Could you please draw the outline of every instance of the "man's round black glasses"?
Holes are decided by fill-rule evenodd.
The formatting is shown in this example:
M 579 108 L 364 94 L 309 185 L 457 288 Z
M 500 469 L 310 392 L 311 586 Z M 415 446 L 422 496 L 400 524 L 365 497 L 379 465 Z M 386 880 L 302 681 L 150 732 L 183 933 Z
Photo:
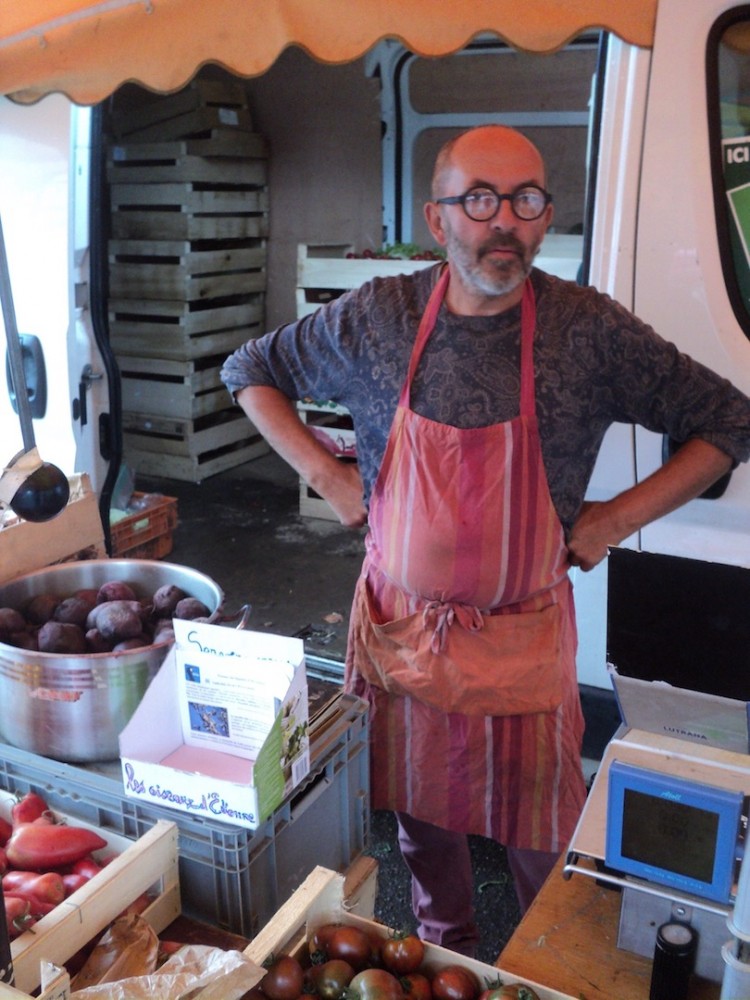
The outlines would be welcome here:
M 462 195 L 438 198 L 436 204 L 460 204 L 468 217 L 475 221 L 490 221 L 499 211 L 503 201 L 509 201 L 513 212 L 518 219 L 525 221 L 533 221 L 539 218 L 552 201 L 552 194 L 535 185 L 527 185 L 517 189 L 510 194 L 499 194 L 494 189 L 485 187 L 473 187 Z

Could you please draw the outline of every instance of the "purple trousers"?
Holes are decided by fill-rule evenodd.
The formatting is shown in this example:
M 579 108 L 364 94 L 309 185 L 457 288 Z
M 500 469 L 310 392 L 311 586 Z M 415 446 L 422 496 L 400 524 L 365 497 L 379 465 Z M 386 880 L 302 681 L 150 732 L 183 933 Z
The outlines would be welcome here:
M 474 915 L 474 881 L 468 839 L 465 834 L 455 833 L 415 819 L 407 814 L 397 812 L 398 840 L 404 860 L 411 873 L 413 911 L 418 924 L 418 934 L 423 940 L 440 945 L 465 955 L 473 956 L 480 937 Z M 556 853 L 507 847 L 506 851 L 522 915 L 526 911 L 560 856 Z

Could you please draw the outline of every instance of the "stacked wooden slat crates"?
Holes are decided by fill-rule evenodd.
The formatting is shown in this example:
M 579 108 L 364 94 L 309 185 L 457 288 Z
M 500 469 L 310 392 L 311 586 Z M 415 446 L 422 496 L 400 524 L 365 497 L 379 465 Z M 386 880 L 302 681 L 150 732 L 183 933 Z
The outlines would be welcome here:
M 354 251 L 352 245 L 336 244 L 308 245 L 299 243 L 297 265 L 297 317 L 301 318 L 314 312 L 321 306 L 349 290 L 357 288 L 374 277 L 410 273 L 432 265 L 435 261 L 376 258 L 358 258 L 347 256 Z M 356 458 L 356 437 L 348 410 L 327 400 L 317 401 L 307 399 L 298 403 L 298 412 L 302 420 L 328 439 L 330 448 L 339 458 L 350 461 Z M 330 505 L 300 478 L 299 515 L 329 520 L 339 520 Z
M 268 223 L 267 150 L 263 137 L 254 132 L 242 85 L 233 81 L 198 78 L 180 92 L 164 98 L 133 87 L 114 109 L 108 171 L 112 221 L 109 251 L 109 335 L 120 368 L 126 463 L 137 473 L 196 482 L 266 453 L 269 447 L 235 405 L 218 377 L 225 357 L 248 339 L 263 333 Z

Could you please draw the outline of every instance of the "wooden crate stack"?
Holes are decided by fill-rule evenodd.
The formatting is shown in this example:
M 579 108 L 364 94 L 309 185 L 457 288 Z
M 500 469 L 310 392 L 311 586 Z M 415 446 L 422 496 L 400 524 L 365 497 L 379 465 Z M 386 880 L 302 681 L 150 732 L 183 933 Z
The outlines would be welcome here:
M 346 256 L 354 250 L 349 244 L 300 244 L 298 248 L 296 300 L 298 318 L 311 314 L 321 306 L 351 289 L 357 288 L 375 276 L 384 276 L 410 273 L 432 265 L 434 261 L 353 257 Z M 297 407 L 301 419 L 329 439 L 338 457 L 350 461 L 356 459 L 356 439 L 350 415 L 346 409 L 329 401 L 302 400 Z M 329 520 L 339 520 L 330 505 L 311 489 L 305 481 L 300 479 L 299 515 Z
M 181 92 L 162 98 L 139 91 L 138 99 L 112 113 L 114 138 L 107 157 L 112 221 L 109 254 L 109 333 L 121 374 L 125 460 L 137 472 L 196 482 L 268 452 L 269 447 L 230 398 L 218 375 L 226 356 L 248 339 L 263 333 L 268 222 L 267 151 L 263 138 L 254 132 L 243 89 L 239 83 L 198 78 Z

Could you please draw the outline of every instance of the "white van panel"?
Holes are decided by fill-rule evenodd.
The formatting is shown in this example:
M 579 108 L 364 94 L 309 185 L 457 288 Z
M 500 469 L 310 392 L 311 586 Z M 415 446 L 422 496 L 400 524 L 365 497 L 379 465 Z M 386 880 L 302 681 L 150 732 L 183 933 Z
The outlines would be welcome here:
M 68 234 L 71 104 L 66 98 L 54 94 L 33 107 L 17 106 L 5 98 L 0 99 L 0 205 L 18 333 L 35 334 L 42 341 L 47 369 L 48 399 L 46 419 L 34 421 L 34 434 L 42 458 L 59 466 L 67 474 L 73 474 L 75 448 L 71 424 L 66 337 L 68 326 Z M 8 462 L 23 447 L 19 422 L 5 391 L 0 393 L 0 421 L 3 449 L 0 461 Z M 1 378 L 5 380 L 5 350 L 3 346 Z
M 735 5 L 723 0 L 705 0 L 700 4 L 685 5 L 678 0 L 660 0 L 643 153 L 642 189 L 644 197 L 639 216 L 636 268 L 635 312 L 690 355 L 731 380 L 746 393 L 750 393 L 750 343 L 735 318 L 722 273 L 713 203 L 708 136 L 706 78 L 706 38 L 717 17 Z M 750 471 L 744 466 L 735 471 L 726 494 L 718 500 L 696 500 L 670 516 L 644 528 L 641 535 L 642 547 L 648 551 L 688 556 L 750 567 Z M 639 479 L 648 475 L 661 464 L 661 437 L 639 429 L 636 438 Z

